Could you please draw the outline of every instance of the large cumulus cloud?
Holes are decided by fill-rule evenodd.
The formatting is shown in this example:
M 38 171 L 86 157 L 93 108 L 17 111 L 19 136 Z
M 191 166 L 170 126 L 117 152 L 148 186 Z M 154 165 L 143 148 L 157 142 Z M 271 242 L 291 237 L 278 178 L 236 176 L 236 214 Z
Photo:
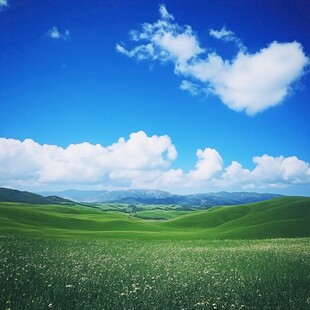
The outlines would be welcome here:
M 174 66 L 174 72 L 184 78 L 179 87 L 183 90 L 189 91 L 191 95 L 208 94 L 217 95 L 225 105 L 234 111 L 245 111 L 250 116 L 281 103 L 293 89 L 294 82 L 302 76 L 310 59 L 304 54 L 302 45 L 297 42 L 273 42 L 253 53 L 249 53 L 245 46 L 235 33 L 224 27 L 220 30 L 210 29 L 210 36 L 225 42 L 232 42 L 236 45 L 238 52 L 232 59 L 225 59 L 210 48 L 202 47 L 197 35 L 189 25 L 181 26 L 175 22 L 174 18 L 167 10 L 165 6 L 160 5 L 160 19 L 153 23 L 143 23 L 141 31 L 135 30 L 130 31 L 130 38 L 135 44 L 134 48 L 128 49 L 122 44 L 116 44 L 116 50 L 120 53 L 138 60 L 145 60 L 165 62 L 172 62 Z
M 61 187 L 84 186 L 106 188 L 155 188 L 183 192 L 181 191 L 191 192 L 215 190 L 269 189 L 289 187 L 301 184 L 310 184 L 310 167 L 309 163 L 294 156 L 273 156 L 266 154 L 252 157 L 254 168 L 249 170 L 236 160 L 225 167 L 223 158 L 215 148 L 198 149 L 196 153 L 196 163 L 193 163 L 193 168 L 186 171 L 180 167 L 172 168 L 177 155 L 177 151 L 169 136 L 165 135 L 159 136 L 155 135 L 149 136 L 143 131 L 131 133 L 128 139 L 120 138 L 113 144 L 106 146 L 86 142 L 62 147 L 55 145 L 40 144 L 30 139 L 22 141 L 12 139 L 0 138 L 0 186 L 9 186 L 19 188 L 39 188 L 57 185 Z

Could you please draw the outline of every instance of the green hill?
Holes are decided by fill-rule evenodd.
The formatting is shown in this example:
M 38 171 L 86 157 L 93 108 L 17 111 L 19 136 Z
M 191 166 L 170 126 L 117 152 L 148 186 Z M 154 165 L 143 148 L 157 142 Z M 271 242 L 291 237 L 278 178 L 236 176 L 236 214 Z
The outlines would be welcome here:
M 143 220 L 132 218 L 122 213 L 116 212 L 102 212 L 98 209 L 76 205 L 72 206 L 48 205 L 33 205 L 18 203 L 0 203 L 0 232 L 18 233 L 27 234 L 37 234 L 53 236 L 77 236 L 84 237 L 88 235 L 100 237 L 101 236 L 108 236 L 110 231 L 115 235 L 122 233 L 126 236 L 128 232 L 141 232 L 146 233 L 161 230 L 157 227 L 153 228 L 151 224 Z
M 283 197 L 252 204 L 224 207 L 215 207 L 206 211 L 198 212 L 172 220 L 162 224 L 171 228 L 180 229 L 189 229 L 200 235 L 206 234 L 210 238 L 228 239 L 235 238 L 245 239 L 260 238 L 293 237 L 306 237 L 310 236 L 310 198 L 304 197 Z
M 0 188 L 0 202 L 18 202 L 32 204 L 75 204 L 71 201 L 57 196 L 52 196 L 44 197 L 40 195 L 25 191 L 21 191 L 12 189 L 4 188 Z
M 174 238 L 185 239 L 253 239 L 287 237 L 310 237 L 310 198 L 300 197 L 283 197 L 257 203 L 225 207 L 215 207 L 205 211 L 196 212 L 163 222 L 150 222 L 117 212 L 103 212 L 99 209 L 76 205 L 72 206 L 58 205 L 34 205 L 18 203 L 0 203 L 0 233 L 12 233 L 45 235 L 58 237 L 62 236 L 91 237 L 102 238 L 107 237 L 138 238 L 161 238 L 170 239 Z

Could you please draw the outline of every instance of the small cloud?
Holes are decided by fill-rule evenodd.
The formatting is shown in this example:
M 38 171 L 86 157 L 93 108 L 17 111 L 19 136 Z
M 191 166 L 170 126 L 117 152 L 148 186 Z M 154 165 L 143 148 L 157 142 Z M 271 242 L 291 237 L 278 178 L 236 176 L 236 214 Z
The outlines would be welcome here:
M 115 49 L 119 52 L 129 57 L 135 57 L 139 60 L 158 60 L 162 62 L 172 61 L 180 65 L 204 52 L 204 50 L 200 47 L 198 39 L 193 32 L 190 26 L 186 26 L 182 27 L 175 23 L 173 23 L 174 17 L 169 13 L 164 5 L 161 5 L 159 11 L 162 18 L 153 24 L 145 23 L 142 26 L 142 32 L 135 30 L 130 31 L 130 39 L 135 42 L 142 41 L 146 41 L 149 43 L 138 45 L 130 50 L 126 49 L 123 44 L 117 44 Z
M 227 30 L 224 26 L 220 31 L 212 29 L 210 30 L 209 34 L 214 37 L 218 39 L 224 39 L 226 40 L 234 36 L 234 33 L 232 31 L 228 30 Z
M 186 91 L 188 91 L 191 95 L 196 96 L 200 94 L 201 94 L 201 90 L 199 85 L 196 84 L 186 80 L 183 80 L 180 85 L 180 89 Z
M 56 26 L 53 26 L 49 31 L 48 29 L 47 36 L 49 37 L 56 40 L 64 40 L 66 41 L 70 39 L 70 33 L 68 29 L 67 29 L 63 31 L 65 32 L 61 33 Z
M 174 20 L 174 16 L 170 14 L 167 10 L 165 5 L 163 4 L 161 4 L 159 10 L 161 17 L 164 20 Z
M 196 180 L 204 181 L 209 180 L 216 176 L 220 172 L 222 171 L 223 167 L 223 162 L 222 158 L 218 152 L 215 149 L 207 148 L 204 150 L 199 149 L 196 154 L 196 155 L 198 159 L 196 163 L 195 169 L 189 172 L 189 176 L 191 180 L 198 181 Z
M 8 7 L 8 3 L 7 0 L 0 0 L 0 9 L 6 7 Z
M 219 97 L 222 102 L 229 108 L 235 111 L 244 111 L 250 116 L 280 104 L 292 90 L 294 84 L 304 73 L 306 67 L 309 63 L 309 59 L 303 51 L 302 45 L 297 42 L 280 43 L 275 41 L 254 53 L 248 53 L 241 40 L 230 30 L 224 27 L 219 30 L 210 29 L 210 35 L 217 39 L 235 43 L 238 48 L 238 54 L 232 59 L 228 61 L 214 51 L 207 52 L 208 49 L 202 47 L 197 36 L 189 25 L 181 26 L 174 21 L 174 16 L 169 13 L 164 5 L 159 7 L 160 19 L 153 23 L 143 23 L 141 31 L 135 30 L 130 31 L 130 38 L 136 45 L 130 49 L 125 48 L 123 44 L 116 44 L 116 50 L 125 56 L 139 60 L 147 60 L 174 63 L 174 73 L 185 78 L 181 83 L 180 89 L 187 90 L 191 95 L 204 94 L 212 94 Z
M 236 36 L 234 32 L 228 29 L 227 30 L 225 26 L 220 30 L 217 30 L 211 29 L 209 33 L 210 35 L 211 36 L 217 39 L 222 40 L 226 42 L 232 42 L 236 44 L 239 49 L 240 50 L 245 52 L 246 50 L 246 48 L 242 42 L 241 39 Z

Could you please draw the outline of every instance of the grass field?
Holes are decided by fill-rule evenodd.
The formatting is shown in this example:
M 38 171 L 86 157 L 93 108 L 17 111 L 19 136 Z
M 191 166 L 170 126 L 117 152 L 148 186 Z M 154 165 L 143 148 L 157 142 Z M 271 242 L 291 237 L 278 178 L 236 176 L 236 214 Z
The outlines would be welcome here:
M 8 301 L 12 309 L 161 309 L 250 309 L 254 310 L 271 309 L 291 310 L 310 309 L 310 239 L 238 240 L 223 241 L 137 240 L 114 239 L 98 240 L 89 240 L 41 238 L 3 235 L 0 238 L 0 275 L 1 279 L 0 300 L 0 309 L 5 309 Z
M 310 309 L 310 198 L 286 197 L 254 204 L 216 208 L 189 213 L 164 221 L 148 221 L 136 218 L 134 214 L 108 211 L 95 207 L 64 205 L 34 205 L 15 203 L 0 203 L 0 309 L 60 309 L 106 309 L 111 310 L 130 309 L 153 310 L 210 309 L 290 310 Z M 138 212 L 156 212 L 161 213 L 181 212 L 169 209 L 143 210 Z

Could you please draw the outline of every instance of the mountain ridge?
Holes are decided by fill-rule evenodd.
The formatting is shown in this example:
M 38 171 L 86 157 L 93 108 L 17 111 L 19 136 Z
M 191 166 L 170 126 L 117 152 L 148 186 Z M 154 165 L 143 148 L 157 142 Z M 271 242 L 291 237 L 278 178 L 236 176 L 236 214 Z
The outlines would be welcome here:
M 165 191 L 159 190 L 137 189 L 130 189 L 128 190 L 115 190 L 117 191 L 96 190 L 92 191 L 70 190 L 59 192 L 41 192 L 40 194 L 44 196 L 56 195 L 76 202 L 103 203 L 116 203 L 139 204 L 167 204 L 169 205 L 174 204 L 186 207 L 194 206 L 199 207 L 208 207 L 224 205 L 232 205 L 249 203 L 261 201 L 284 196 L 283 195 L 268 193 L 244 192 L 228 192 L 224 191 L 218 192 L 191 194 L 185 195 L 175 194 Z
M 245 192 L 217 192 L 183 195 L 173 194 L 166 191 L 156 190 L 135 189 L 111 191 L 103 190 L 90 190 L 84 191 L 72 189 L 58 192 L 49 192 L 33 193 L 26 191 L 21 191 L 14 189 L 0 188 L 0 201 L 5 202 L 20 202 L 38 204 L 63 204 L 86 203 L 115 203 L 132 204 L 161 205 L 179 205 L 183 207 L 194 207 L 206 209 L 214 206 L 235 205 L 258 202 L 274 198 L 283 197 L 282 195 L 267 193 Z

